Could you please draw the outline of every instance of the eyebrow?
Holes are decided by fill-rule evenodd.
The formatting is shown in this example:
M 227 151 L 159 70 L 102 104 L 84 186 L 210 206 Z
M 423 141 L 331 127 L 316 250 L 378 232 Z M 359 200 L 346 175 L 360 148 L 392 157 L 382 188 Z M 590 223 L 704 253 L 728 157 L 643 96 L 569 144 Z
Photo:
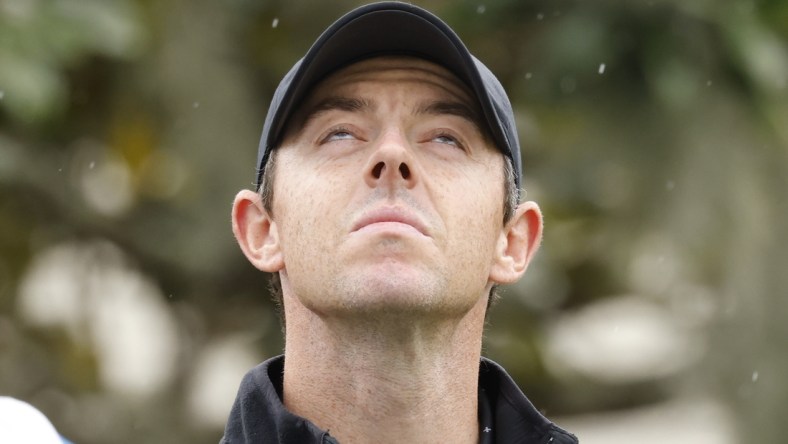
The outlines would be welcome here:
M 302 129 L 313 119 L 324 113 L 335 110 L 350 112 L 359 112 L 370 111 L 374 108 L 372 103 L 366 99 L 337 96 L 331 96 L 322 100 L 308 110 L 303 117 L 301 125 Z
M 300 120 L 300 128 L 306 127 L 310 121 L 327 112 L 335 110 L 350 112 L 362 112 L 373 111 L 375 107 L 374 103 L 364 98 L 337 96 L 329 96 L 308 109 Z M 478 111 L 472 107 L 458 101 L 437 100 L 419 104 L 414 111 L 416 115 L 451 115 L 463 118 L 473 124 L 483 135 L 487 136 L 487 130 Z
M 433 102 L 423 103 L 416 108 L 415 113 L 418 115 L 454 115 L 465 119 L 472 123 L 478 128 L 481 133 L 485 134 L 483 122 L 479 113 L 477 110 L 461 102 L 449 101 L 435 101 Z

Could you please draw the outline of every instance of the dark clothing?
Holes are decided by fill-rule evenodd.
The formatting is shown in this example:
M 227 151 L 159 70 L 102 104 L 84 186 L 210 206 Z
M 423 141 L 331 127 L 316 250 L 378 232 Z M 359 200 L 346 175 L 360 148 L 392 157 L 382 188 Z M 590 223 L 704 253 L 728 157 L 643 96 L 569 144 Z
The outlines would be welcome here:
M 220 444 L 250 444 L 254 443 L 269 444 L 338 444 L 337 440 L 308 420 L 287 411 L 282 402 L 284 356 L 279 356 L 268 360 L 248 372 L 242 381 Z M 490 360 L 482 358 L 479 379 L 479 428 L 480 444 L 575 444 L 579 441 L 575 436 L 557 427 L 538 412 L 502 367 Z

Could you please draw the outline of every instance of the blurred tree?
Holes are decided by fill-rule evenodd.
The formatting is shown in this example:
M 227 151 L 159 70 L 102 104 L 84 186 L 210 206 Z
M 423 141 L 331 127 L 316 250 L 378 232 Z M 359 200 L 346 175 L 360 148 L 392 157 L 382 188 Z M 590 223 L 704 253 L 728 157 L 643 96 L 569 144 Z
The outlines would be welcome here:
M 682 2 L 678 0 L 606 1 L 417 1 L 443 17 L 504 82 L 515 104 L 523 149 L 526 193 L 542 205 L 547 221 L 543 251 L 523 282 L 509 288 L 491 316 L 484 352 L 505 364 L 538 406 L 554 414 L 577 415 L 636 408 L 694 396 L 719 400 L 736 419 L 740 442 L 781 442 L 787 427 L 776 419 L 785 414 L 788 386 L 780 376 L 786 372 L 785 278 L 788 206 L 788 3 L 781 1 Z M 242 371 L 282 348 L 278 325 L 266 293 L 266 278 L 246 263 L 231 239 L 228 216 L 232 195 L 252 182 L 257 142 L 269 99 L 281 76 L 331 21 L 360 2 L 283 1 L 9 0 L 0 3 L 0 392 L 33 402 L 74 442 L 216 442 Z

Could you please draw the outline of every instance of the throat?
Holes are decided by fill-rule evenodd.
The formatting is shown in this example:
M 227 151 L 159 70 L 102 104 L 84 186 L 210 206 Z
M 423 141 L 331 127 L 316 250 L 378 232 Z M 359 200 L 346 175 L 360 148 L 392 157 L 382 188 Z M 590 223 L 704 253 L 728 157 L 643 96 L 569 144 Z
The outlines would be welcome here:
M 392 334 L 391 330 L 361 323 L 329 322 L 314 315 L 305 317 L 288 317 L 283 393 L 285 405 L 290 411 L 311 421 L 343 443 L 366 442 L 414 443 L 443 442 L 478 443 L 478 379 L 484 305 L 481 314 L 470 312 L 460 319 L 438 325 L 411 325 L 404 333 Z

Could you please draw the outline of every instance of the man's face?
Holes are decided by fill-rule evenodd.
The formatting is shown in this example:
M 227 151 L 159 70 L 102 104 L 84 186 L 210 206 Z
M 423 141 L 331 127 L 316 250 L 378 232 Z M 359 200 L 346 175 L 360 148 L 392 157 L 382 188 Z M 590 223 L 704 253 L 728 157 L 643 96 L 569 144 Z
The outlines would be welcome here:
M 402 312 L 451 316 L 468 310 L 487 294 L 495 247 L 501 238 L 504 184 L 502 154 L 489 142 L 479 126 L 481 121 L 478 108 L 464 86 L 447 70 L 418 58 L 386 57 L 359 62 L 336 72 L 317 86 L 292 119 L 277 154 L 274 190 L 273 220 L 278 234 L 284 265 L 281 275 L 284 286 L 305 306 L 318 314 L 333 316 Z

